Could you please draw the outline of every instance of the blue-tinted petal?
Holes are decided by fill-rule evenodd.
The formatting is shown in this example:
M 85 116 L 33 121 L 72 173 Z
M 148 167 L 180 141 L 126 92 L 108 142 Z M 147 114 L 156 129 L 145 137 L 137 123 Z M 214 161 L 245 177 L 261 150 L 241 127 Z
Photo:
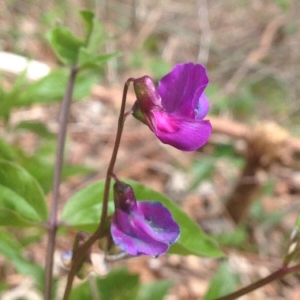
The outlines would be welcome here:
M 142 223 L 139 215 L 132 216 L 119 210 L 117 210 L 115 214 L 114 219 L 111 226 L 111 233 L 115 244 L 118 246 L 124 251 L 134 256 L 144 254 L 148 255 L 157 256 L 164 254 L 168 250 L 169 246 L 167 244 L 157 241 L 147 234 L 147 230 L 145 230 L 144 226 L 148 227 L 145 220 Z
M 180 119 L 171 115 L 169 115 L 161 111 L 154 111 L 155 122 L 156 121 L 154 132 L 156 135 L 163 143 L 168 144 L 180 150 L 187 151 L 193 151 L 198 149 L 204 145 L 210 137 L 212 129 L 210 122 L 205 120 L 185 119 Z
M 199 64 L 187 63 L 185 64 L 180 64 L 174 67 L 174 69 L 160 80 L 158 88 L 158 92 L 162 99 L 162 105 L 166 112 L 170 113 L 174 113 L 179 116 L 190 118 L 195 118 L 194 114 L 194 110 L 198 103 L 200 97 L 208 83 L 208 79 L 205 68 Z
M 204 118 L 207 114 L 209 110 L 209 102 L 205 94 L 203 93 L 198 100 L 198 102 L 195 108 L 195 118 L 200 120 Z
M 137 205 L 142 212 L 146 221 L 150 227 L 148 228 L 144 227 L 148 234 L 158 241 L 171 245 L 175 243 L 179 237 L 180 233 L 180 229 L 178 225 L 174 220 L 169 210 L 163 206 L 160 202 L 148 201 L 143 201 L 141 202 L 137 202 Z

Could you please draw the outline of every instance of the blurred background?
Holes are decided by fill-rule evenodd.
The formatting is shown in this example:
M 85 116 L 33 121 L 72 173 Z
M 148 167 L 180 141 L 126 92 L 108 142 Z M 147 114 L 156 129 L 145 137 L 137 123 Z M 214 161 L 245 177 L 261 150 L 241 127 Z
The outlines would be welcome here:
M 207 145 L 195 153 L 183 153 L 159 143 L 147 127 L 130 118 L 125 130 L 116 170 L 119 176 L 137 180 L 165 193 L 180 205 L 195 221 L 216 238 L 228 256 L 228 267 L 234 274 L 232 284 L 247 285 L 280 265 L 286 249 L 289 236 L 295 225 L 300 204 L 300 121 L 300 50 L 300 2 L 296 0 L 181 0 L 150 1 L 146 0 L 99 1 L 60 0 L 39 1 L 2 0 L 0 14 L 0 51 L 19 55 L 43 63 L 35 71 L 35 80 L 17 68 L 19 63 L 16 57 L 9 60 L 0 55 L 0 108 L 1 158 L 16 161 L 28 170 L 41 184 L 50 201 L 59 105 L 63 95 L 65 84 L 65 70 L 56 58 L 45 37 L 48 30 L 59 24 L 65 25 L 78 35 L 83 37 L 85 28 L 79 14 L 79 10 L 92 10 L 101 21 L 108 35 L 105 45 L 99 49 L 99 53 L 121 52 L 119 56 L 109 61 L 102 69 L 86 73 L 78 80 L 69 122 L 66 158 L 62 188 L 62 202 L 66 201 L 78 188 L 104 177 L 116 129 L 116 120 L 124 82 L 130 77 L 150 75 L 157 81 L 178 63 L 190 61 L 205 64 L 211 81 L 206 91 L 211 104 L 210 115 L 214 131 Z M 166 299 L 203 299 L 211 279 L 220 265 L 219 261 L 188 257 L 167 256 L 157 260 L 142 258 L 130 261 L 130 268 L 141 273 L 141 281 L 170 278 L 176 282 Z M 295 275 L 267 286 L 244 299 L 300 299 L 299 276 Z M 11 288 L 22 284 L 23 278 L 14 278 L 15 271 L 4 258 L 1 262 L 1 280 Z M 43 264 L 45 241 L 40 234 L 24 256 Z M 61 252 L 69 249 L 65 237 L 59 237 L 58 247 Z M 132 91 L 128 97 L 128 109 L 135 101 Z M 28 233 L 13 232 L 16 238 L 27 237 Z M 43 79 L 44 73 L 50 72 L 48 79 Z
M 111 83 L 122 83 L 127 76 L 128 71 L 151 73 L 157 79 L 167 72 L 176 63 L 190 61 L 202 63 L 207 66 L 211 81 L 208 94 L 218 93 L 218 97 L 212 97 L 212 113 L 230 115 L 243 120 L 249 120 L 257 118 L 272 119 L 297 128 L 294 121 L 299 117 L 297 77 L 299 77 L 299 25 L 298 21 L 299 5 L 298 1 L 279 0 L 251 1 L 232 0 L 226 1 L 166 1 L 46 1 L 3 1 L 0 14 L 1 28 L 0 33 L 2 51 L 7 51 L 42 61 L 54 66 L 56 61 L 44 37 L 47 30 L 58 24 L 66 25 L 79 35 L 83 35 L 84 27 L 77 13 L 82 9 L 92 10 L 100 18 L 111 37 L 106 46 L 107 51 L 119 51 L 123 54 L 112 64 L 105 79 Z

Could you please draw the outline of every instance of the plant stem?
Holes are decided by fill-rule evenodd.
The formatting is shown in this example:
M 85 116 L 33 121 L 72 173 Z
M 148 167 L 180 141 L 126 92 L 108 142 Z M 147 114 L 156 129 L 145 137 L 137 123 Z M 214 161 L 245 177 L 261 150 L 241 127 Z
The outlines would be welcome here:
M 230 300 L 237 299 L 237 298 L 249 293 L 271 282 L 279 279 L 288 274 L 294 273 L 300 271 L 300 264 L 298 264 L 292 267 L 286 267 L 284 266 L 279 269 L 268 276 L 235 292 L 225 296 L 217 298 L 216 300 Z
M 127 92 L 130 84 L 130 82 L 134 80 L 131 78 L 126 81 L 124 86 L 122 100 L 118 122 L 118 127 L 113 150 L 109 165 L 107 171 L 106 175 L 102 206 L 102 212 L 100 221 L 99 225 L 96 230 L 91 237 L 87 240 L 85 244 L 80 247 L 76 253 L 73 253 L 72 265 L 68 275 L 67 283 L 64 295 L 63 300 L 68 300 L 70 295 L 73 282 L 74 278 L 76 274 L 79 270 L 86 256 L 87 252 L 95 242 L 98 239 L 105 233 L 107 216 L 108 208 L 109 194 L 111 179 L 115 164 L 120 143 L 124 125 L 125 117 L 126 119 L 125 108 Z
M 48 226 L 48 237 L 46 258 L 45 275 L 45 281 L 44 300 L 50 300 L 51 296 L 53 273 L 53 259 L 55 247 L 55 243 L 57 228 L 57 213 L 59 198 L 59 190 L 61 179 L 61 174 L 63 163 L 64 150 L 66 137 L 67 125 L 74 87 L 76 76 L 78 70 L 74 67 L 71 67 L 68 82 L 62 103 L 59 120 L 59 128 L 57 142 L 56 158 L 55 165 L 53 182 L 52 201 Z

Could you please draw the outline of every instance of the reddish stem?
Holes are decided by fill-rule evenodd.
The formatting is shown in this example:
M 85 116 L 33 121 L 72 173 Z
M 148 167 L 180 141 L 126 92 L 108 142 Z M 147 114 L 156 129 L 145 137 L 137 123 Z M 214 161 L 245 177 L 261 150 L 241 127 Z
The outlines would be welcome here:
M 69 272 L 63 300 L 69 299 L 74 278 L 76 274 L 79 270 L 85 258 L 87 253 L 93 244 L 105 233 L 107 216 L 108 208 L 109 195 L 111 179 L 113 172 L 115 164 L 123 130 L 125 118 L 128 115 L 125 115 L 125 108 L 127 92 L 131 81 L 135 80 L 131 78 L 126 81 L 124 86 L 121 107 L 118 121 L 118 125 L 116 137 L 112 154 L 110 162 L 107 170 L 103 197 L 102 208 L 102 212 L 99 226 L 93 234 L 87 241 L 85 244 L 78 248 L 78 249 L 74 255 L 71 268 Z

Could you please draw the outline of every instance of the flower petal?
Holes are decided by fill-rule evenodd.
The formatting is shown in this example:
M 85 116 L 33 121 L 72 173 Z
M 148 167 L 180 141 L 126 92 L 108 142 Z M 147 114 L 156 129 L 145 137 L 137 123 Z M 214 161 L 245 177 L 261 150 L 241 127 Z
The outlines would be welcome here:
M 165 207 L 159 202 L 149 201 L 143 201 L 141 202 L 137 202 L 138 207 L 143 214 L 151 230 L 146 229 L 148 234 L 158 241 L 168 244 L 170 246 L 176 242 L 180 235 L 180 229 L 178 225 L 174 220 L 169 210 Z
M 180 119 L 173 116 L 167 114 L 162 111 L 153 112 L 156 123 L 153 130 L 156 135 L 163 143 L 168 144 L 180 150 L 187 151 L 193 151 L 198 149 L 205 144 L 210 136 L 212 129 L 210 122 L 205 120 L 185 119 Z
M 183 117 L 191 118 L 195 118 L 194 110 L 198 103 L 200 97 L 208 83 L 208 78 L 204 66 L 198 64 L 188 63 L 180 64 L 174 67 L 173 70 L 161 79 L 158 86 L 158 92 L 162 99 L 162 105 L 165 110 L 169 113 L 176 113 L 176 115 Z
M 203 93 L 198 100 L 198 103 L 195 108 L 195 118 L 199 120 L 202 120 L 207 114 L 209 110 L 210 104 L 209 106 L 209 102 L 205 94 Z
M 114 219 L 111 226 L 111 233 L 115 244 L 118 246 L 124 251 L 134 256 L 144 254 L 148 255 L 157 256 L 156 257 L 163 254 L 167 251 L 169 247 L 167 244 L 157 241 L 147 234 L 148 225 L 145 220 L 141 220 L 140 216 L 136 215 L 132 216 L 118 209 L 115 213 Z

